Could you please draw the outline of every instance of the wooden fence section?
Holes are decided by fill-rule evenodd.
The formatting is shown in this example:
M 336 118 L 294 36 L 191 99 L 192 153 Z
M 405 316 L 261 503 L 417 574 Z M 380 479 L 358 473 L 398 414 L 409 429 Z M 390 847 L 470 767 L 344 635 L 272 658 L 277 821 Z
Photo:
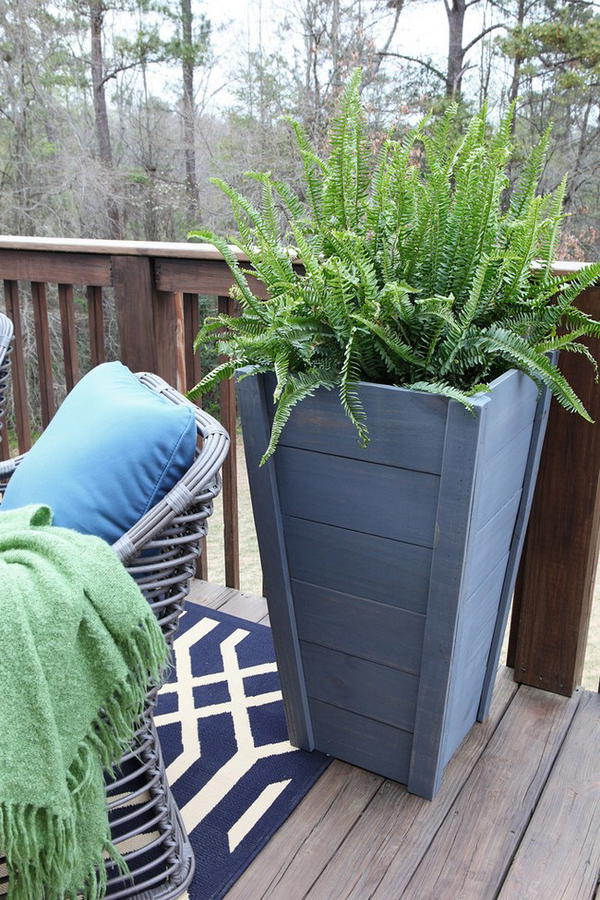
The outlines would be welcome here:
M 78 381 L 80 371 L 75 330 L 73 287 L 86 288 L 90 357 L 93 365 L 105 360 L 104 290 L 110 289 L 114 296 L 121 360 L 135 371 L 154 371 L 184 392 L 199 380 L 203 360 L 193 353 L 192 342 L 199 325 L 199 296 L 217 296 L 220 311 L 235 312 L 229 292 L 233 280 L 225 263 L 213 246 L 198 244 L 104 241 L 0 236 L 0 277 L 4 282 L 5 307 L 15 327 L 15 351 L 12 358 L 16 435 L 21 453 L 31 445 L 22 325 L 23 303 L 32 303 L 39 374 L 41 423 L 50 419 L 56 407 L 48 323 L 48 285 L 57 286 L 65 382 L 68 390 Z M 561 693 L 569 693 L 579 680 L 592 603 L 600 518 L 600 428 L 576 419 L 553 403 L 525 551 L 516 592 L 509 656 L 517 680 Z M 227 586 L 239 588 L 237 461 L 234 442 L 223 472 L 225 569 Z M 572 354 L 560 363 L 595 419 L 600 417 L 600 391 L 587 360 Z M 220 416 L 231 434 L 235 434 L 237 413 L 233 385 L 226 382 L 220 390 Z M 600 287 L 581 296 L 581 307 L 600 317 Z M 580 264 L 560 264 L 556 271 L 575 271 Z M 593 353 L 598 357 L 600 342 L 590 342 Z M 261 285 L 253 285 L 260 297 Z

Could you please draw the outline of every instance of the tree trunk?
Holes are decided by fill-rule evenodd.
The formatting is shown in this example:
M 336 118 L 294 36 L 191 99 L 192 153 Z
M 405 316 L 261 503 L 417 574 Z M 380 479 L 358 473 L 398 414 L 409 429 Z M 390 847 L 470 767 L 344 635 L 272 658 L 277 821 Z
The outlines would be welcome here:
M 89 0 L 91 48 L 91 70 L 95 127 L 99 159 L 105 167 L 111 182 L 114 167 L 106 100 L 105 87 L 105 66 L 103 52 L 103 24 L 105 8 L 102 0 Z M 121 239 L 121 227 L 119 210 L 114 195 L 112 186 L 109 182 L 107 198 L 107 211 L 111 239 Z
M 330 38 L 332 69 L 331 80 L 334 90 L 339 89 L 342 81 L 340 48 L 339 44 L 341 28 L 341 17 L 340 0 L 332 0 L 331 9 L 331 21 Z
M 464 22 L 466 10 L 466 0 L 451 0 L 446 3 L 446 8 L 449 30 L 449 38 L 446 83 L 446 96 L 457 100 L 461 94 L 464 58 L 463 40 L 464 34 Z
M 522 55 L 517 53 L 514 58 L 512 78 L 508 94 L 508 98 L 510 103 L 514 102 L 518 98 L 520 87 L 522 65 L 524 60 Z M 517 28 L 523 28 L 525 17 L 525 0 L 518 0 L 517 13 Z M 515 122 L 513 118 L 512 128 L 514 132 Z
M 181 0 L 181 15 L 183 44 L 182 53 L 182 76 L 183 92 L 182 103 L 185 170 L 185 180 L 187 200 L 187 209 L 190 227 L 198 217 L 198 189 L 196 167 L 195 134 L 194 65 L 193 30 L 193 18 L 191 4 L 191 0 Z
M 590 94 L 587 101 L 580 127 L 580 131 L 575 160 L 571 171 L 569 174 L 569 184 L 565 199 L 564 208 L 566 213 L 573 209 L 575 197 L 580 186 L 580 175 L 585 151 L 589 145 L 587 140 L 588 132 L 589 119 L 595 99 L 594 94 Z
M 14 183 L 16 202 L 13 207 L 13 228 L 16 234 L 31 234 L 32 225 L 29 219 L 30 205 L 31 175 L 30 169 L 31 157 L 30 116 L 29 110 L 31 91 L 31 86 L 28 82 L 26 63 L 28 53 L 26 24 L 27 20 L 27 10 L 22 2 L 18 2 L 16 8 L 17 27 L 14 36 L 14 57 L 11 61 L 16 76 L 12 91 L 12 107 L 13 143 L 12 154 L 14 170 Z
M 508 99 L 509 103 L 515 103 L 519 95 L 521 84 L 521 71 L 524 60 L 523 56 L 517 53 L 514 58 L 512 76 L 508 94 Z M 502 201 L 502 208 L 503 212 L 507 212 L 510 202 L 510 196 L 516 181 L 517 162 L 513 157 L 509 162 L 507 174 L 509 183 L 509 190 L 505 191 Z M 517 28 L 522 28 L 524 24 L 526 12 L 525 5 L 526 0 L 518 0 L 517 11 Z M 511 124 L 511 132 L 514 136 L 516 128 L 516 108 Z

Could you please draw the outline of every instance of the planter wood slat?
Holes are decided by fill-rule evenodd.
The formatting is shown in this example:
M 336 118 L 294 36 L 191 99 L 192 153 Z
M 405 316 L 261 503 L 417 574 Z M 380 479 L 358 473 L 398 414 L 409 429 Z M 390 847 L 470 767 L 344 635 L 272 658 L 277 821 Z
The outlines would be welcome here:
M 511 497 L 491 519 L 479 530 L 472 532 L 469 548 L 471 552 L 467 556 L 463 578 L 463 594 L 465 598 L 478 589 L 483 581 L 503 557 L 507 555 L 513 534 L 516 516 L 518 511 L 521 498 L 521 490 Z
M 536 481 L 540 465 L 544 437 L 549 416 L 552 396 L 548 390 L 537 400 L 529 452 L 526 465 L 520 504 L 514 530 L 495 624 L 477 719 L 482 722 L 489 713 L 492 700 L 495 675 L 499 662 L 501 649 L 517 578 L 520 560 L 525 542 L 527 527 L 534 497 Z M 558 354 L 553 354 L 552 361 L 556 363 Z
M 444 445 L 445 449 L 437 513 L 438 540 L 433 554 L 416 716 L 410 768 L 407 784 L 409 791 L 430 798 L 437 792 L 441 781 L 445 735 L 447 721 L 445 716 L 446 700 L 450 687 L 453 650 L 458 622 L 458 613 L 469 534 L 470 517 L 473 501 L 478 453 L 480 449 L 482 416 L 486 414 L 490 403 L 487 399 L 471 413 L 456 403 L 449 403 Z
M 416 676 L 387 666 L 311 643 L 301 641 L 302 656 L 305 664 L 306 681 L 309 694 L 309 704 L 312 708 L 314 700 L 322 701 L 343 709 L 407 731 L 412 731 L 415 714 L 418 682 Z M 390 695 L 396 699 L 394 703 L 390 704 Z
M 431 549 L 306 520 L 283 516 L 283 526 L 285 531 L 289 568 L 292 577 L 302 582 L 318 584 L 331 590 L 362 597 L 421 613 L 425 613 L 432 553 Z
M 511 497 L 522 490 L 522 474 L 528 457 L 531 440 L 532 430 L 531 422 L 527 428 L 523 429 L 500 450 L 487 460 L 489 470 L 485 476 L 484 490 L 476 493 L 476 501 L 473 511 L 473 527 L 478 530 L 497 514 L 506 501 L 506 497 Z
M 502 375 L 493 382 L 493 394 L 496 402 L 493 416 L 487 420 L 483 440 L 484 454 L 491 457 L 508 443 L 525 427 L 530 427 L 531 422 L 535 415 L 537 403 L 539 398 L 538 391 L 529 378 L 511 370 Z M 555 361 L 556 353 L 551 357 Z M 521 414 L 515 415 L 516 409 Z
M 371 430 L 372 438 L 367 448 L 361 448 L 356 438 L 356 431 L 348 419 L 341 421 L 339 415 L 339 398 L 336 391 L 318 392 L 309 404 L 299 404 L 282 435 L 281 446 L 296 447 L 329 453 L 334 446 L 337 455 L 372 462 L 437 474 L 441 473 L 443 441 L 446 417 L 446 402 L 435 395 L 421 394 L 388 386 L 364 383 L 361 390 L 361 397 Z M 275 388 L 275 379 L 266 377 L 267 390 Z M 424 447 L 422 435 L 425 428 L 431 437 Z
M 419 674 L 425 620 L 423 615 L 378 602 L 330 590 L 324 591 L 322 587 L 292 580 L 293 593 L 296 600 L 296 615 L 298 632 L 301 639 L 402 670 L 414 675 Z M 352 621 L 353 627 L 348 629 L 348 620 Z
M 353 758 L 354 764 L 378 774 L 386 774 L 395 780 L 406 781 L 410 758 L 412 733 L 317 700 L 312 700 L 310 704 L 315 745 L 324 752 L 342 759 Z
M 433 547 L 436 505 L 439 477 L 431 474 L 287 447 L 279 447 L 275 460 L 283 514 L 428 547 Z M 402 505 L 389 505 L 390 496 L 396 497 Z M 342 493 L 339 489 L 340 484 L 345 487 Z
M 462 603 L 460 625 L 455 636 L 456 644 L 454 651 L 456 658 L 463 660 L 461 676 L 452 681 L 447 698 L 446 731 L 442 759 L 445 766 L 478 716 L 482 693 L 482 686 L 486 675 L 492 637 L 495 632 L 498 611 L 496 602 L 502 591 L 508 558 L 507 553 L 492 570 L 476 591 Z
M 471 412 L 456 402 L 387 386 L 360 383 L 359 393 L 367 408 L 371 444 L 362 450 L 334 392 L 319 391 L 294 409 L 272 461 L 259 468 L 273 414 L 271 375 L 241 379 L 238 388 L 259 544 L 284 696 L 292 706 L 291 742 L 307 749 L 318 749 L 408 784 L 409 791 L 431 798 L 438 790 L 445 765 L 479 715 L 486 711 L 505 622 L 507 598 L 519 552 L 545 420 L 546 397 L 527 376 L 513 370 L 496 379 L 487 394 L 475 396 Z
M 290 742 L 311 751 L 315 747 L 309 712 L 291 591 L 278 493 L 278 487 L 273 466 L 258 467 L 260 459 L 268 442 L 270 427 L 261 381 L 246 379 L 238 385 L 238 390 L 246 385 L 244 404 L 245 414 L 251 417 L 255 426 L 251 434 L 246 434 L 244 444 L 247 464 L 255 473 L 250 485 L 254 516 L 266 526 L 259 545 L 264 583 L 268 587 L 265 593 L 276 599 L 269 607 L 269 615 L 280 680 L 284 687 L 284 704 Z

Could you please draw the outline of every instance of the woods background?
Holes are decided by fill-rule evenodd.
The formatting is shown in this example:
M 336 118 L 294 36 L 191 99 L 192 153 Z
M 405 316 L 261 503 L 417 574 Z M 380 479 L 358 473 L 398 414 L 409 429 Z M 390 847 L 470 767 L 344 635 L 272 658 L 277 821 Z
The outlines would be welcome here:
M 554 188 L 566 170 L 570 176 L 562 258 L 595 260 L 600 257 L 600 91 L 600 5 L 594 2 L 550 0 L 295 0 L 288 2 L 234 1 L 229 21 L 216 2 L 185 0 L 66 0 L 44 4 L 34 0 L 0 0 L 0 231 L 12 234 L 184 241 L 191 226 L 208 226 L 226 231 L 231 225 L 226 204 L 207 179 L 215 174 L 239 186 L 247 169 L 266 169 L 300 183 L 284 113 L 295 115 L 318 143 L 324 142 L 328 118 L 344 80 L 356 65 L 363 65 L 374 147 L 392 125 L 401 133 L 426 112 L 438 113 L 452 97 L 460 103 L 465 116 L 487 99 L 495 117 L 517 97 L 515 141 L 522 159 L 550 122 L 554 122 L 553 148 L 544 176 L 545 187 Z M 426 32 L 437 29 L 444 52 L 431 54 Z M 406 41 L 406 24 L 410 18 L 413 39 Z M 415 14 L 422 15 L 422 28 L 414 28 Z M 224 62 L 222 47 L 231 46 Z

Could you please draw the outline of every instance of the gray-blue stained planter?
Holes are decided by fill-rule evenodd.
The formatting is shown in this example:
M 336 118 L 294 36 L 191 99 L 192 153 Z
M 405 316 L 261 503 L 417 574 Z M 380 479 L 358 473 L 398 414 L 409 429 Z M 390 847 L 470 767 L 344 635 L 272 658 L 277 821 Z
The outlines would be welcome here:
M 371 443 L 362 450 L 334 392 L 320 391 L 294 409 L 274 458 L 259 470 L 272 416 L 272 376 L 243 378 L 237 386 L 265 585 L 292 742 L 307 749 L 315 748 L 407 784 L 410 791 L 429 798 L 438 790 L 444 767 L 472 725 L 487 712 L 532 493 L 547 414 L 548 398 L 527 376 L 512 370 L 494 381 L 489 393 L 475 397 L 471 413 L 454 401 L 387 386 L 361 383 L 359 390 L 367 412 Z

